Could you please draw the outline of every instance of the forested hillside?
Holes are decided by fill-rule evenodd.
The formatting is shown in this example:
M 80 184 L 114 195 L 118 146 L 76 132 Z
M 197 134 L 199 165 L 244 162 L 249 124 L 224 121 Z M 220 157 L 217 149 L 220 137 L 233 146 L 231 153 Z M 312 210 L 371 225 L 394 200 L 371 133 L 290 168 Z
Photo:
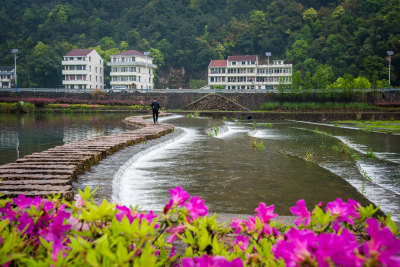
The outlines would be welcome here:
M 272 52 L 272 58 L 283 59 L 294 64 L 296 71 L 301 71 L 301 76 L 307 87 L 323 87 L 344 75 L 363 76 L 375 86 L 388 78 L 388 63 L 386 51 L 391 49 L 395 54 L 392 58 L 392 85 L 400 86 L 400 0 L 253 0 L 55 0 L 51 1 L 37 0 L 0 0 L 0 65 L 13 65 L 12 48 L 19 48 L 18 69 L 20 87 L 48 87 L 61 86 L 61 57 L 71 49 L 95 47 L 106 60 L 108 55 L 129 49 L 150 52 L 159 66 L 157 87 L 188 87 L 191 79 L 206 79 L 210 59 L 223 59 L 229 55 L 246 54 L 258 54 L 263 60 L 265 51 Z

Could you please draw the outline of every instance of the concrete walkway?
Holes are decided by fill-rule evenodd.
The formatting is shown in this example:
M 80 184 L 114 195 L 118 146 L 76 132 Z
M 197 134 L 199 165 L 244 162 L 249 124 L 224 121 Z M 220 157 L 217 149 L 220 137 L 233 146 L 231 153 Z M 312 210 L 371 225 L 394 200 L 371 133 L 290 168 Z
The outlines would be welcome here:
M 124 120 L 130 124 L 141 127 L 141 128 L 119 134 L 98 137 L 88 140 L 81 141 L 56 147 L 39 153 L 34 153 L 19 159 L 14 163 L 5 164 L 0 166 L 0 195 L 3 197 L 16 197 L 20 194 L 24 194 L 31 197 L 37 196 L 44 197 L 54 194 L 59 194 L 67 200 L 72 200 L 74 196 L 72 188 L 72 181 L 76 181 L 79 175 L 90 169 L 92 165 L 97 164 L 108 155 L 110 155 L 125 147 L 133 145 L 148 140 L 156 138 L 174 131 L 174 125 L 164 123 L 154 124 L 145 118 L 150 118 L 150 115 L 142 116 L 129 117 Z M 159 116 L 166 116 L 171 114 L 164 113 Z

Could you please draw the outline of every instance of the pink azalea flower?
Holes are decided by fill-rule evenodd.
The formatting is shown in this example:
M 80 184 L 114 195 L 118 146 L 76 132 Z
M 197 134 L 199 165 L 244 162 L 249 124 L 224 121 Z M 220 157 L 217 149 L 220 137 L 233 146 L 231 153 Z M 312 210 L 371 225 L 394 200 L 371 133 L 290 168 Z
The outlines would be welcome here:
M 240 220 L 236 218 L 234 218 L 234 219 L 230 226 L 232 227 L 230 228 L 237 229 L 234 232 L 234 234 L 238 234 L 238 233 L 242 232 L 244 227 L 243 226 L 244 221 L 242 220 Z
M 5 215 L 1 217 L 2 220 L 9 219 L 10 222 L 14 221 L 16 218 L 16 212 L 12 209 L 11 204 L 10 202 L 7 202 L 4 208 L 0 208 L 0 212 Z
M 20 210 L 22 210 L 26 208 L 30 208 L 30 206 L 33 202 L 33 200 L 32 198 L 28 198 L 24 195 L 22 194 L 12 200 L 14 201 L 14 202 L 19 209 Z
M 258 208 L 255 209 L 255 211 L 259 214 L 255 215 L 260 218 L 261 222 L 265 223 L 269 223 L 270 219 L 272 219 L 278 216 L 278 215 L 273 213 L 274 209 L 274 205 L 268 206 L 267 207 L 265 203 L 260 203 Z
M 171 198 L 167 205 L 164 208 L 164 214 L 165 214 L 174 206 L 180 205 L 183 206 L 185 201 L 189 199 L 190 196 L 188 192 L 184 191 L 181 187 L 177 186 L 176 189 L 170 189 Z
M 177 235 L 181 233 L 185 230 L 185 226 L 183 225 L 182 225 L 172 228 L 167 229 L 166 231 L 171 234 L 169 237 L 167 242 L 171 244 L 176 240 L 178 236 Z
M 152 223 L 154 219 L 158 217 L 158 215 L 153 213 L 153 211 L 151 211 L 145 214 L 140 214 L 136 215 L 140 218 L 140 222 L 142 222 L 142 219 L 144 219 L 150 224 Z M 155 226 L 156 229 L 160 226 L 156 225 Z
M 182 260 L 182 267 L 242 267 L 243 263 L 241 259 L 237 258 L 230 262 L 223 257 L 224 256 L 213 256 L 203 255 L 202 257 L 184 258 Z
M 359 214 L 357 210 L 360 205 L 359 203 L 353 200 L 348 200 L 348 203 L 343 202 L 339 197 L 336 201 L 330 202 L 328 203 L 326 209 L 326 213 L 329 209 L 332 215 L 337 216 L 337 217 L 334 222 L 338 223 L 343 222 L 347 222 L 352 225 L 354 224 L 354 219 L 358 219 L 359 218 Z
M 363 244 L 361 248 L 361 252 L 366 256 L 367 260 L 370 258 L 378 260 L 378 262 L 382 264 L 382 266 L 400 266 L 400 239 L 396 239 L 396 238 L 390 230 L 389 228 L 385 227 L 380 228 L 378 220 L 374 218 L 371 218 L 366 221 L 368 225 L 366 229 L 371 238 L 371 240 Z
M 247 225 L 247 230 L 250 231 L 255 230 L 256 228 L 256 216 L 252 217 L 249 217 L 247 221 L 245 221 L 246 227 Z
M 316 237 L 313 231 L 307 229 L 301 230 L 295 228 L 291 228 L 285 235 L 285 240 L 278 241 L 273 250 L 274 255 L 277 259 L 282 258 L 287 266 L 309 266 L 310 262 L 314 262 L 316 261 L 315 257 L 313 253 L 316 249 Z
M 331 266 L 330 262 L 332 262 L 337 266 L 356 266 L 362 267 L 362 259 L 358 257 L 355 253 L 358 249 L 358 243 L 354 235 L 346 229 L 343 229 L 340 235 L 333 233 L 324 233 L 320 234 L 317 238 L 318 247 L 315 253 L 317 261 L 319 266 L 323 267 L 327 267 Z
M 33 233 L 34 225 L 34 220 L 29 216 L 27 212 L 25 212 L 18 218 L 19 224 L 17 227 L 22 233 L 23 235 L 26 234 L 30 235 Z
M 296 226 L 300 226 L 303 222 L 304 226 L 308 226 L 310 222 L 311 219 L 310 216 L 311 215 L 307 208 L 305 204 L 305 200 L 303 199 L 301 199 L 296 202 L 297 206 L 290 207 L 290 210 L 293 215 L 298 216 L 300 216 L 294 222 L 294 223 Z
M 172 246 L 170 254 L 168 258 L 169 260 L 174 257 L 177 253 L 175 250 L 175 248 L 176 247 Z
M 75 206 L 79 208 L 80 207 L 81 207 L 85 206 L 85 202 L 83 198 L 79 195 L 75 195 L 74 198 L 75 202 Z
M 234 242 L 232 242 L 232 246 L 236 245 L 243 251 L 247 250 L 248 246 L 249 240 L 247 236 L 239 235 L 237 236 L 236 237 L 236 238 Z
M 131 224 L 133 222 L 135 218 L 132 214 L 130 209 L 128 207 L 124 206 L 122 206 L 116 205 L 116 209 L 120 211 L 115 216 L 120 223 L 125 215 L 128 219 Z
M 185 205 L 186 209 L 188 209 L 193 220 L 195 220 L 200 216 L 204 216 L 208 214 L 208 209 L 206 205 L 204 205 L 204 200 L 199 198 L 198 196 L 193 196 L 187 204 Z
M 78 218 L 70 217 L 67 221 L 68 224 L 71 225 L 71 229 L 75 231 L 88 231 L 89 229 L 89 224 L 87 223 L 82 223 Z

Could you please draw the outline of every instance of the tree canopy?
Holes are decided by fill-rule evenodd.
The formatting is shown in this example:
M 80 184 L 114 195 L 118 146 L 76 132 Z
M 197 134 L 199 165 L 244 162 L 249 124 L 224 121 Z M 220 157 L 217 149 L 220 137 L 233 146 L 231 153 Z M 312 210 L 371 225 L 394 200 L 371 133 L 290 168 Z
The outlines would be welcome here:
M 159 66 L 158 75 L 166 78 L 158 79 L 157 87 L 171 87 L 171 73 L 180 73 L 179 86 L 188 86 L 190 80 L 206 79 L 209 60 L 225 58 L 229 55 L 256 54 L 263 60 L 265 51 L 272 52 L 272 59 L 283 59 L 294 65 L 293 74 L 300 70 L 302 79 L 307 78 L 305 86 L 327 86 L 346 74 L 368 79 L 373 87 L 383 84 L 382 80 L 388 78 L 388 63 L 386 51 L 394 51 L 391 62 L 391 85 L 400 86 L 400 0 L 303 0 L 299 1 L 291 0 L 151 0 L 56 0 L 52 1 L 34 0 L 0 0 L 0 65 L 13 65 L 12 48 L 19 48 L 18 66 L 20 86 L 52 87 L 61 85 L 61 59 L 71 49 L 92 47 L 101 52 L 105 61 L 112 52 L 133 49 L 150 52 Z

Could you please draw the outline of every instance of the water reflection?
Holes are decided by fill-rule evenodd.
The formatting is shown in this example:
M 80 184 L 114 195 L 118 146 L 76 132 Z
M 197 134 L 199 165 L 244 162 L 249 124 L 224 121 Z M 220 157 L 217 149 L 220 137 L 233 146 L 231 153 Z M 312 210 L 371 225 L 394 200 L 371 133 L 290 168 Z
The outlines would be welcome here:
M 0 164 L 4 164 L 10 162 L 14 162 L 17 158 L 54 147 L 55 146 L 82 140 L 86 140 L 98 136 L 121 132 L 127 129 L 134 129 L 122 121 L 128 114 L 45 114 L 39 113 L 37 114 L 29 114 L 20 116 L 11 114 L 3 114 L 0 118 Z

